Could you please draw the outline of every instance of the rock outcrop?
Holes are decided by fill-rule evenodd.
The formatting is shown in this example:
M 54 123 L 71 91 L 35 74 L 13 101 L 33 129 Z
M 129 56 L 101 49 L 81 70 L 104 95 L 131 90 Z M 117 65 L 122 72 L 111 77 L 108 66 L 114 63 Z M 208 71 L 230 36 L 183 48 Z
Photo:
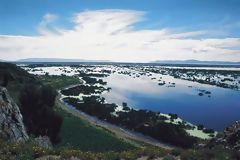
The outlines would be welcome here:
M 53 146 L 48 136 L 40 136 L 36 138 L 35 137 L 35 141 L 39 144 L 38 145 L 45 148 L 52 149 L 53 147 Z
M 222 143 L 228 148 L 233 149 L 239 150 L 240 152 L 240 121 L 236 121 L 235 123 L 225 129 L 223 133 L 223 136 L 217 140 L 217 142 Z
M 219 134 L 216 138 L 212 139 L 208 145 L 206 146 L 211 146 L 211 147 L 219 145 L 222 146 L 227 149 L 231 149 L 240 151 L 240 121 L 237 121 L 231 125 L 227 127 L 226 128 L 222 133 L 219 133 Z
M 0 138 L 3 139 L 11 141 L 20 141 L 24 142 L 28 140 L 29 138 L 26 131 L 23 123 L 23 119 L 18 106 L 13 101 L 11 97 L 10 97 L 6 88 L 0 87 Z

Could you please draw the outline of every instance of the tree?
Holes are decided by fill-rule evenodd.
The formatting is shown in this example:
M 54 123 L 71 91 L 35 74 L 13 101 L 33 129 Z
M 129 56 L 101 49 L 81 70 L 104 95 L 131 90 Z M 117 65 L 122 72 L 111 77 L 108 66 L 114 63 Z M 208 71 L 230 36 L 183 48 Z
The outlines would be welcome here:
M 52 87 L 48 85 L 44 85 L 46 86 L 42 86 L 41 91 L 42 89 L 41 93 L 42 99 L 44 102 L 46 104 L 51 107 L 53 107 L 55 103 L 55 99 L 57 95 L 57 94 L 56 90 L 52 89 Z
M 40 136 L 48 135 L 51 140 L 53 144 L 55 144 L 59 142 L 60 138 L 59 139 L 59 134 L 63 120 L 61 116 L 54 112 L 54 107 L 56 95 L 57 95 L 55 90 L 54 90 L 49 86 L 42 86 L 31 84 L 25 86 L 20 95 L 19 99 L 21 112 L 23 116 L 23 121 L 27 129 L 28 133 L 32 134 L 36 136 Z
M 9 73 L 5 70 L 0 69 L 1 85 L 1 86 L 6 87 L 7 87 L 9 80 Z
M 3 81 L 3 87 L 7 87 L 9 79 L 7 74 L 4 74 Z

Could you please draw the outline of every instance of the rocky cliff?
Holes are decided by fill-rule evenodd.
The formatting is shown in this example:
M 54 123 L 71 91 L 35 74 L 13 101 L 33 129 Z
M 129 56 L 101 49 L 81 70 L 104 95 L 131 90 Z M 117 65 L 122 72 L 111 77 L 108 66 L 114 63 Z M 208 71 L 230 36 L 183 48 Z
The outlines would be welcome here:
M 211 139 L 206 145 L 202 145 L 205 147 L 213 148 L 217 146 L 221 146 L 223 148 L 230 150 L 234 150 L 240 152 L 240 121 L 236 121 L 231 125 L 227 127 L 226 127 L 224 131 L 219 133 L 218 134 L 215 138 Z
M 11 97 L 10 97 L 6 88 L 0 87 L 0 138 L 3 139 L 11 141 L 20 141 L 24 142 L 28 140 L 28 138 L 29 138 L 27 134 L 23 123 L 23 119 L 18 106 L 13 101 Z

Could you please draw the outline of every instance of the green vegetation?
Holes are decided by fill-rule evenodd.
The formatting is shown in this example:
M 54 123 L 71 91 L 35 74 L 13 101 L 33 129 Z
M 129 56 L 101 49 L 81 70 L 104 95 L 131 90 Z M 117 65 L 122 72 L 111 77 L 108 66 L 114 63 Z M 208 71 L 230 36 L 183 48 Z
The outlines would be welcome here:
M 176 149 L 171 151 L 167 151 L 163 149 L 155 147 L 148 146 L 144 148 L 139 148 L 131 150 L 118 152 L 114 151 L 96 152 L 88 152 L 77 149 L 67 148 L 69 147 L 49 149 L 43 148 L 37 145 L 35 141 L 31 139 L 31 140 L 24 144 L 19 142 L 7 142 L 0 139 L 0 159 L 3 160 L 17 159 L 18 160 L 32 160 L 36 158 L 48 155 L 61 159 L 69 159 L 73 157 L 78 158 L 82 160 L 115 160 L 119 159 L 128 160 L 135 160 L 141 157 L 147 157 L 147 159 L 161 158 L 161 157 L 165 160 L 172 160 L 176 159 L 187 160 L 236 160 L 240 159 L 240 152 L 221 148 L 214 148 L 210 149 L 206 148 L 200 149 L 189 149 L 191 150 Z
M 146 110 L 136 110 L 128 108 L 129 109 L 123 111 L 119 111 L 114 114 L 116 108 L 116 104 L 112 104 L 104 103 L 104 99 L 98 96 L 92 96 L 88 97 L 84 96 L 83 95 L 82 100 L 76 99 L 78 98 L 67 97 L 63 99 L 66 103 L 73 106 L 77 109 L 90 115 L 98 117 L 100 119 L 111 123 L 134 131 L 139 132 L 152 137 L 158 140 L 178 146 L 186 148 L 191 148 L 197 143 L 198 139 L 189 135 L 185 130 L 188 126 L 184 124 L 177 125 L 170 123 L 166 123 L 164 119 L 159 115 L 159 113 Z M 178 117 L 176 114 L 170 114 L 172 120 Z
M 3 160 L 32 160 L 38 157 L 39 157 L 50 154 L 56 154 L 54 150 L 50 150 L 45 148 L 40 147 L 33 139 L 29 140 L 27 143 L 15 142 L 7 142 L 3 140 L 0 139 L 0 159 Z
M 89 95 L 95 93 L 102 93 L 104 90 L 108 90 L 101 86 L 91 86 L 83 85 L 79 85 L 77 86 L 76 86 L 66 89 L 61 90 L 61 93 L 66 96 L 77 96 L 81 93 L 87 95 Z
M 133 146 L 133 145 L 126 141 L 122 139 L 117 138 L 114 134 L 106 130 L 91 125 L 87 122 L 79 118 L 74 116 L 70 113 L 68 113 L 61 109 L 59 107 L 57 111 L 64 119 L 62 127 L 60 134 L 61 138 L 61 142 L 59 143 L 58 147 L 69 147 L 82 150 L 83 151 L 92 151 L 96 152 L 113 151 L 118 151 L 131 150 L 137 148 Z
M 18 104 L 19 104 L 19 99 L 20 91 L 22 90 L 23 86 L 23 84 L 17 83 L 13 81 L 9 82 L 7 87 L 6 87 L 13 100 Z
M 23 89 L 24 85 L 35 82 L 36 84 L 37 82 L 34 76 L 29 74 L 28 72 L 18 67 L 14 64 L 8 63 L 2 63 L 1 61 L 0 66 L 0 85 L 6 87 L 14 101 L 18 103 L 18 98 L 21 90 Z
M 104 70 L 103 69 L 102 73 L 86 73 L 82 72 L 78 75 L 81 77 L 86 77 L 84 76 L 93 77 L 107 77 L 109 73 L 110 75 L 111 72 Z M 94 70 L 90 70 L 88 69 L 90 72 Z M 78 65 L 77 67 L 79 67 Z M 89 67 L 91 67 L 90 65 Z M 108 74 L 105 74 L 106 73 Z
M 62 158 L 64 158 L 77 157 L 83 160 L 97 160 L 95 159 L 104 160 L 120 160 L 118 159 L 127 160 L 136 160 L 137 158 L 144 157 L 148 157 L 148 159 L 153 159 L 159 157 L 163 157 L 167 155 L 168 153 L 168 151 L 159 148 L 153 147 L 145 147 L 147 148 L 143 148 L 134 150 L 125 151 L 121 152 L 113 152 L 115 151 L 96 153 L 88 152 L 84 152 L 77 150 L 67 150 L 62 153 L 61 152 Z
M 153 159 L 157 157 L 161 157 L 165 160 L 179 159 L 186 160 L 206 160 L 210 159 L 215 160 L 235 160 L 240 159 L 240 153 L 239 151 L 227 149 L 220 146 L 210 147 L 212 148 L 205 147 L 193 148 L 186 150 L 177 148 L 171 151 L 167 151 L 164 149 L 136 142 L 136 144 L 132 143 L 132 141 L 119 138 L 108 130 L 94 126 L 87 122 L 63 110 L 59 107 L 54 107 L 53 95 L 52 90 L 48 87 L 44 88 L 44 85 L 50 85 L 55 89 L 61 89 L 67 86 L 79 84 L 79 79 L 75 77 L 59 76 L 32 76 L 20 68 L 12 64 L 0 63 L 0 84 L 6 86 L 14 100 L 20 104 L 23 102 L 17 100 L 24 95 L 22 91 L 27 84 L 34 83 L 40 91 L 35 96 L 36 97 L 40 98 L 37 100 L 33 98 L 26 101 L 34 101 L 38 102 L 42 99 L 45 105 L 49 106 L 47 110 L 52 107 L 55 112 L 45 112 L 49 114 L 43 112 L 39 112 L 42 118 L 36 117 L 40 122 L 47 122 L 48 118 L 43 121 L 42 120 L 51 113 L 57 113 L 64 118 L 62 126 L 59 134 L 62 141 L 52 149 L 41 148 L 32 138 L 25 144 L 18 142 L 8 142 L 0 139 L 0 159 L 3 160 L 15 159 L 22 160 L 30 160 L 47 155 L 51 155 L 63 159 L 74 157 L 84 160 L 115 160 L 119 159 L 132 160 L 145 156 L 149 159 Z M 135 126 L 135 123 L 142 121 L 141 125 L 139 125 L 137 129 L 141 128 L 148 132 L 155 133 L 162 131 L 166 133 L 171 133 L 169 136 L 173 137 L 173 139 L 177 137 L 178 128 L 174 128 L 158 123 L 161 126 L 159 131 L 153 130 L 154 122 L 158 120 L 155 119 L 154 112 L 149 112 L 142 110 L 138 114 L 142 116 L 136 116 L 136 112 L 127 107 L 127 104 L 122 104 L 129 115 L 120 112 L 120 117 L 124 120 L 121 125 L 130 125 Z M 28 87 L 30 96 L 35 95 L 34 88 Z M 172 120 L 173 119 L 177 118 L 177 115 L 170 115 Z M 145 123 L 147 116 L 150 123 Z M 24 113 L 22 118 L 26 119 L 26 115 Z M 202 129 L 203 125 L 199 125 L 198 128 Z M 213 132 L 210 130 L 204 130 L 207 132 Z M 43 109 L 47 107 L 38 107 Z M 131 120 L 128 120 L 128 115 Z
M 55 90 L 50 86 L 43 85 L 38 79 L 38 78 L 30 74 L 16 65 L 8 63 L 0 63 L 0 84 L 8 89 L 10 94 L 18 105 L 23 116 L 23 122 L 25 126 L 28 133 L 35 136 L 42 136 L 47 135 L 55 145 L 59 140 L 58 133 L 61 127 L 62 119 L 54 110 L 55 98 L 57 94 Z
M 112 133 L 107 130 L 91 125 L 86 121 L 67 112 L 59 107 L 57 107 L 56 112 L 60 114 L 63 118 L 63 123 L 60 132 L 60 136 L 61 142 L 56 146 L 59 148 L 63 148 L 68 147 L 74 149 L 79 149 L 83 151 L 101 152 L 110 151 L 120 151 L 136 149 L 137 147 L 130 143 L 122 139 L 118 138 Z M 54 85 L 56 89 L 60 89 L 69 86 L 79 84 L 79 79 L 75 77 L 63 76 L 54 76 L 44 75 L 39 77 L 43 84 Z
M 39 134 L 40 132 L 36 130 L 41 128 L 41 135 L 43 131 L 44 132 L 50 132 L 43 129 L 45 125 L 49 126 L 53 121 L 46 117 L 43 112 L 52 108 L 46 107 L 41 108 L 36 104 L 41 104 L 42 100 L 46 101 L 50 100 L 49 103 L 44 103 L 47 105 L 41 105 L 39 106 L 53 105 L 53 101 L 50 101 L 55 97 L 50 95 L 54 95 L 51 89 L 44 87 L 41 90 L 42 83 L 44 86 L 48 85 L 51 86 L 57 90 L 64 88 L 71 85 L 75 85 L 81 83 L 77 77 L 61 76 L 51 76 L 47 75 L 41 76 L 33 76 L 27 73 L 23 70 L 15 65 L 6 63 L 1 66 L 2 71 L 5 69 L 5 72 L 2 73 L 6 74 L 6 69 L 12 77 L 9 82 L 7 88 L 9 89 L 11 96 L 21 104 L 20 106 L 25 106 L 21 110 L 26 124 L 28 129 L 34 130 L 34 134 Z M 58 145 L 58 147 L 63 148 L 67 146 L 76 149 L 80 149 L 84 151 L 120 151 L 130 149 L 135 149 L 136 147 L 129 143 L 117 137 L 111 133 L 101 128 L 98 128 L 89 124 L 85 121 L 66 112 L 57 107 L 56 112 L 63 117 L 63 124 L 60 133 L 61 142 Z M 35 120 L 40 123 L 33 123 L 33 119 Z M 26 84 L 30 84 L 32 83 L 36 84 L 30 86 Z M 55 113 L 51 112 L 51 116 L 55 115 Z M 37 113 L 41 116 L 45 118 L 40 118 Z M 21 99 L 19 102 L 19 97 Z
M 182 150 L 182 151 L 179 156 L 180 156 L 181 160 L 192 160 L 194 159 L 199 160 L 236 160 L 240 159 L 240 152 L 226 149 L 222 148 L 211 148 L 213 149 L 206 148 L 202 148 L 204 149 L 200 149 Z
M 27 129 L 28 134 L 32 134 L 35 136 L 48 136 L 53 144 L 55 144 L 59 142 L 60 141 L 59 134 L 63 120 L 61 116 L 54 111 L 55 101 L 55 99 L 57 95 L 57 93 L 54 89 L 49 86 L 32 84 L 27 84 L 21 92 L 19 98 L 19 106 L 22 114 L 24 118 L 23 119 L 24 124 Z
M 24 144 L 19 142 L 8 142 L 0 140 L 0 159 L 3 160 L 32 160 L 40 157 L 49 155 L 53 157 L 55 157 L 55 159 L 72 159 L 72 157 L 79 158 L 82 160 L 118 160 L 116 159 L 134 160 L 139 157 L 148 156 L 152 158 L 161 157 L 162 157 L 166 156 L 169 152 L 165 150 L 160 148 L 152 147 L 150 146 L 145 148 L 141 148 L 125 151 L 118 152 L 114 151 L 98 152 L 88 152 L 77 149 L 72 149 L 67 147 L 55 149 L 49 149 L 43 148 L 37 145 L 37 144 L 34 140 L 30 140 L 30 141 Z
M 107 83 L 108 82 L 104 82 L 102 79 L 98 79 L 90 77 L 85 76 L 81 78 L 88 84 L 95 84 L 100 83 L 98 84 L 106 85 Z
M 43 76 L 38 76 L 39 80 L 45 85 L 49 85 L 56 89 L 56 90 L 65 88 L 66 87 L 71 85 L 75 85 L 80 83 L 79 78 L 70 76 L 66 76 L 62 75 L 62 76 L 45 75 Z
M 174 158 L 170 155 L 168 155 L 164 157 L 163 160 L 174 160 Z

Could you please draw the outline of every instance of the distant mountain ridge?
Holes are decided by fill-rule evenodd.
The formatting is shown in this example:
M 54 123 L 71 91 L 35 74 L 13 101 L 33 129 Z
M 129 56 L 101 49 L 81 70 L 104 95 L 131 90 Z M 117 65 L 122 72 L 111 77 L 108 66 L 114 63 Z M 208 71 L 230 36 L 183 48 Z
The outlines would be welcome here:
M 191 59 L 193 60 L 161 60 L 151 61 L 151 63 L 167 64 L 193 64 L 208 65 L 240 65 L 240 62 L 236 62 L 224 61 L 203 61 L 197 60 Z
M 53 58 L 28 58 L 26 59 L 22 59 L 15 61 L 18 62 L 112 62 L 108 60 L 95 60 L 79 59 L 69 59 Z
M 90 62 L 97 63 L 105 63 L 103 62 L 110 63 L 132 63 L 130 62 L 119 62 L 107 60 L 97 60 L 79 59 L 73 59 L 55 58 L 27 58 L 25 59 L 20 59 L 16 61 L 12 61 L 12 62 L 21 63 L 56 63 L 60 62 L 65 63 L 76 63 L 81 62 L 86 63 Z M 202 61 L 200 60 L 190 59 L 188 60 L 158 60 L 147 62 L 146 63 L 164 64 L 180 65 L 240 65 L 240 62 L 222 61 Z M 4 61 L 5 60 L 0 60 L 0 61 Z M 136 63 L 135 61 L 134 63 Z

